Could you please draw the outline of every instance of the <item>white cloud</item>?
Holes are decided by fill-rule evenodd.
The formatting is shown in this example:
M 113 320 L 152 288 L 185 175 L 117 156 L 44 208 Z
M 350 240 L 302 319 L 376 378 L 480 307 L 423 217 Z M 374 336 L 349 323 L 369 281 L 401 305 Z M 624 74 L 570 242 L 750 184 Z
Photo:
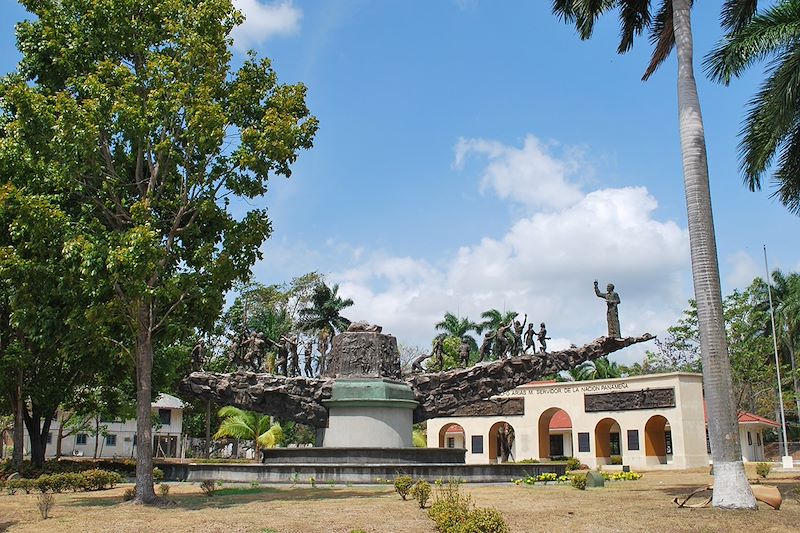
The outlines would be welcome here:
M 484 156 L 488 162 L 483 175 L 499 197 L 512 198 L 504 189 L 505 178 L 517 174 L 527 185 L 560 189 L 571 201 L 540 203 L 535 194 L 525 201 L 529 206 L 542 205 L 548 209 L 517 219 L 499 239 L 484 238 L 464 245 L 450 257 L 438 258 L 436 263 L 412 257 L 395 257 L 384 252 L 365 253 L 363 260 L 347 261 L 350 266 L 330 275 L 331 281 L 340 283 L 340 293 L 356 301 L 348 317 L 378 323 L 405 343 L 425 345 L 433 338 L 433 326 L 447 310 L 476 320 L 488 308 L 510 309 L 529 314 L 530 322 L 546 322 L 555 348 L 586 342 L 605 333 L 605 304 L 593 294 L 592 281 L 597 277 L 602 285 L 614 281 L 622 300 L 620 311 L 623 334 L 660 333 L 673 323 L 686 303 L 685 275 L 688 269 L 688 234 L 672 221 L 662 222 L 652 218 L 658 204 L 644 187 L 602 189 L 583 194 L 570 179 L 578 166 L 568 153 L 561 159 L 547 153 L 537 139 L 529 135 L 520 149 L 492 141 L 461 139 L 456 148 L 456 164 L 461 164 L 468 153 Z M 640 358 L 642 351 L 632 350 L 621 357 L 626 361 Z
M 456 145 L 454 166 L 461 168 L 469 155 L 485 156 L 488 162 L 481 179 L 481 191 L 492 189 L 499 198 L 511 200 L 532 208 L 563 208 L 578 202 L 582 195 L 580 188 L 576 183 L 570 181 L 571 177 L 592 173 L 591 167 L 585 163 L 581 151 L 574 149 L 567 150 L 563 157 L 557 157 L 552 153 L 557 144 L 551 143 L 548 147 L 533 136 L 528 134 L 521 148 L 504 145 L 500 142 L 481 139 L 460 139 Z
M 295 34 L 299 29 L 299 23 L 302 16 L 302 11 L 293 5 L 292 0 L 281 0 L 269 3 L 263 3 L 258 0 L 233 0 L 234 6 L 244 13 L 245 19 L 243 24 L 235 28 L 232 33 L 235 48 L 241 51 L 245 51 L 255 45 L 260 44 L 274 36 Z
M 730 266 L 729 272 L 725 279 L 727 285 L 731 290 L 735 288 L 743 289 L 750 285 L 754 278 L 759 276 L 764 278 L 764 267 L 757 262 L 751 255 L 741 250 L 727 257 L 727 262 Z

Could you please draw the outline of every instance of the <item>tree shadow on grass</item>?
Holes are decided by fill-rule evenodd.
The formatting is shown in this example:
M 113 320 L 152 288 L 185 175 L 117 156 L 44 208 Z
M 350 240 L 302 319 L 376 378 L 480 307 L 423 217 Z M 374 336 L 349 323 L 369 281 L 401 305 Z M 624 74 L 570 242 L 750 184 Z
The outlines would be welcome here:
M 383 488 L 368 490 L 338 489 L 324 488 L 300 488 L 288 489 L 265 487 L 256 488 L 225 488 L 216 490 L 214 496 L 206 496 L 202 494 L 178 494 L 168 497 L 169 502 L 174 502 L 173 509 L 197 510 L 208 508 L 228 508 L 255 502 L 286 501 L 307 501 L 330 500 L 352 498 L 369 498 L 393 494 L 393 490 Z M 67 505 L 79 507 L 108 507 L 118 505 L 122 503 L 119 496 L 78 497 Z
M 0 532 L 4 532 L 6 531 L 12 526 L 18 523 L 18 521 L 0 521 Z

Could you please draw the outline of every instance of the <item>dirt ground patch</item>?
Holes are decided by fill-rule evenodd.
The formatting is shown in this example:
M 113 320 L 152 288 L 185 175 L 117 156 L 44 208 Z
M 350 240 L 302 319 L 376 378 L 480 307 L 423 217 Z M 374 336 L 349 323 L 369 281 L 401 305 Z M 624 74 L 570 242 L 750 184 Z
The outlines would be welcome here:
M 36 506 L 36 495 L 0 495 L 0 531 L 64 533 L 85 532 L 190 532 L 305 533 L 309 532 L 346 533 L 356 528 L 371 532 L 434 532 L 433 523 L 414 501 L 402 501 L 389 486 L 352 487 L 330 486 L 263 487 L 256 489 L 244 485 L 227 487 L 212 498 L 205 497 L 197 484 L 172 483 L 169 499 L 176 503 L 170 508 L 149 508 L 120 503 L 126 485 L 101 493 L 55 494 L 56 504 L 51 519 L 41 521 Z M 800 485 L 800 474 L 772 474 L 765 484 L 778 486 L 784 496 L 784 505 L 779 512 L 762 505 L 759 511 L 735 512 L 712 509 L 678 509 L 670 500 L 713 481 L 705 472 L 649 472 L 639 481 L 609 482 L 605 488 L 579 491 L 568 486 L 529 486 L 464 484 L 461 489 L 471 494 L 477 506 L 498 508 L 514 532 L 557 531 L 656 531 L 681 532 L 750 530 L 764 532 L 798 531 L 800 521 L 800 503 L 788 494 Z

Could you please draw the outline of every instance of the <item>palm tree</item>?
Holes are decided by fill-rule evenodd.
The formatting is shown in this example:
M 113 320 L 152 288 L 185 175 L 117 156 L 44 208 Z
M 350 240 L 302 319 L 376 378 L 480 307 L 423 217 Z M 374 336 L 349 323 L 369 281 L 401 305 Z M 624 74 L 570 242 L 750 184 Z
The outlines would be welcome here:
M 725 335 L 717 253 L 711 204 L 704 130 L 693 66 L 693 40 L 691 28 L 691 0 L 661 0 L 654 17 L 650 0 L 608 0 L 588 2 L 584 0 L 553 0 L 553 11 L 566 22 L 575 25 L 582 40 L 591 37 L 595 21 L 605 12 L 618 8 L 621 22 L 621 38 L 617 53 L 629 51 L 636 36 L 649 28 L 654 46 L 652 57 L 642 79 L 647 79 L 665 60 L 674 47 L 677 52 L 678 73 L 677 77 L 679 126 L 695 297 L 697 302 L 701 352 L 703 360 L 704 388 L 709 420 L 708 428 L 716 480 L 712 505 L 723 508 L 756 509 L 757 505 L 750 489 L 744 469 L 738 435 L 737 415 L 733 399 L 731 371 Z M 723 5 L 723 19 L 726 25 L 737 26 L 749 17 L 746 5 L 752 5 L 754 0 L 727 0 Z
M 214 434 L 213 439 L 230 438 L 253 441 L 256 460 L 259 460 L 258 453 L 260 448 L 274 447 L 280 444 L 283 438 L 282 427 L 278 424 L 273 424 L 270 416 L 244 410 L 231 406 L 225 406 L 219 410 L 218 415 L 222 419 L 218 431 Z
M 501 312 L 498 310 L 493 308 L 481 314 L 482 322 L 478 324 L 476 329 L 477 333 L 481 334 L 485 331 L 495 331 L 500 327 L 508 324 L 518 316 L 518 312 L 512 311 Z
M 477 351 L 478 347 L 474 338 L 468 333 L 472 331 L 477 331 L 478 325 L 470 320 L 466 317 L 460 319 L 450 312 L 446 312 L 443 320 L 435 325 L 435 329 L 443 332 L 436 337 L 455 337 L 466 341 L 469 345 L 471 351 Z
M 762 178 L 775 160 L 773 180 L 776 186 L 773 195 L 793 213 L 800 215 L 800 98 L 800 80 L 796 74 L 800 69 L 800 0 L 783 0 L 729 33 L 706 59 L 705 66 L 710 78 L 728 85 L 733 77 L 740 77 L 753 63 L 767 59 L 774 59 L 767 69 L 767 78 L 751 101 L 741 134 L 740 149 L 741 165 L 746 185 L 753 191 L 760 189 Z
M 343 300 L 338 294 L 338 283 L 329 288 L 323 281 L 315 289 L 311 299 L 311 307 L 301 309 L 299 313 L 300 317 L 298 324 L 301 329 L 315 332 L 326 331 L 330 337 L 347 329 L 351 321 L 340 314 L 342 310 L 353 305 L 353 300 L 349 298 Z
M 622 374 L 622 368 L 615 362 L 609 361 L 607 357 L 602 357 L 591 361 L 587 361 L 583 363 L 578 367 L 580 371 L 578 380 L 589 380 L 602 379 L 619 378 Z

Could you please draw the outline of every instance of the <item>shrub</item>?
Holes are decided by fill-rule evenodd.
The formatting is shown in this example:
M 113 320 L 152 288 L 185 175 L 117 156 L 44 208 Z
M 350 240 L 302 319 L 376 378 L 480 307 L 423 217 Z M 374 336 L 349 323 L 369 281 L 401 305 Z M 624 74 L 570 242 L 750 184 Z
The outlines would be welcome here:
M 413 478 L 407 475 L 403 475 L 396 478 L 394 482 L 394 487 L 397 492 L 403 500 L 406 500 L 409 493 L 414 483 Z
M 312 488 L 315 488 L 316 486 L 316 480 L 313 476 L 309 478 L 309 482 Z
M 564 462 L 568 460 L 568 457 L 564 456 L 553 456 L 552 458 L 551 456 L 551 461 L 558 462 Z
M 161 497 L 166 499 L 168 497 L 170 490 L 170 486 L 167 484 L 161 483 L 159 486 L 159 493 Z
M 212 480 L 203 480 L 200 485 L 201 490 L 205 495 L 209 497 L 213 496 L 216 490 L 216 483 Z
M 426 505 L 431 493 L 431 489 L 430 485 L 427 481 L 423 480 L 419 480 L 412 488 L 410 492 L 411 496 L 415 498 L 419 504 L 420 508 L 425 508 Z
M 567 459 L 567 464 L 566 466 L 567 470 L 577 470 L 580 468 L 581 464 L 579 460 L 574 457 L 571 457 Z
M 510 529 L 498 510 L 491 508 L 477 508 L 470 512 L 465 522 L 458 528 L 458 533 L 509 533 Z
M 613 465 L 621 465 L 623 464 L 622 457 L 623 456 L 617 455 L 612 455 L 610 458 L 610 464 Z
M 61 474 L 61 490 L 71 490 L 74 492 L 86 490 L 86 485 L 84 476 L 80 473 L 69 472 Z
M 437 492 L 435 500 L 428 512 L 429 517 L 434 520 L 437 530 L 444 533 L 458 533 L 462 524 L 465 523 L 473 506 L 470 496 L 462 494 L 459 489 L 459 485 L 458 481 L 451 480 L 446 484 L 438 484 L 439 488 Z
M 134 499 L 136 495 L 135 487 L 128 487 L 124 492 L 122 497 L 123 501 L 130 501 Z
M 579 490 L 585 490 L 587 483 L 587 479 L 585 474 L 576 474 L 571 477 L 571 485 Z
M 7 481 L 6 486 L 8 493 L 12 495 L 19 491 L 23 490 L 26 494 L 30 494 L 35 487 L 35 480 L 24 478 L 19 478 Z
M 43 520 L 49 518 L 49 514 L 53 507 L 55 502 L 55 498 L 52 493 L 47 493 L 43 492 L 37 496 L 37 507 Z
M 43 493 L 52 492 L 55 485 L 54 478 L 58 478 L 59 474 L 54 475 L 50 475 L 44 474 L 38 478 L 33 482 L 36 489 Z
M 762 478 L 766 479 L 770 473 L 772 468 L 772 464 L 765 462 L 760 462 L 756 464 L 756 473 Z
M 153 481 L 155 482 L 159 482 L 159 483 L 164 480 L 164 473 L 160 468 L 156 467 L 154 467 L 152 473 Z
M 540 463 L 540 460 L 532 458 L 526 458 L 528 459 L 524 459 L 517 461 L 515 461 L 515 463 L 520 464 L 533 464 Z
M 119 473 L 96 469 L 83 472 L 82 475 L 84 483 L 84 490 L 101 490 L 107 488 L 113 488 L 115 484 L 122 482 L 122 477 Z

